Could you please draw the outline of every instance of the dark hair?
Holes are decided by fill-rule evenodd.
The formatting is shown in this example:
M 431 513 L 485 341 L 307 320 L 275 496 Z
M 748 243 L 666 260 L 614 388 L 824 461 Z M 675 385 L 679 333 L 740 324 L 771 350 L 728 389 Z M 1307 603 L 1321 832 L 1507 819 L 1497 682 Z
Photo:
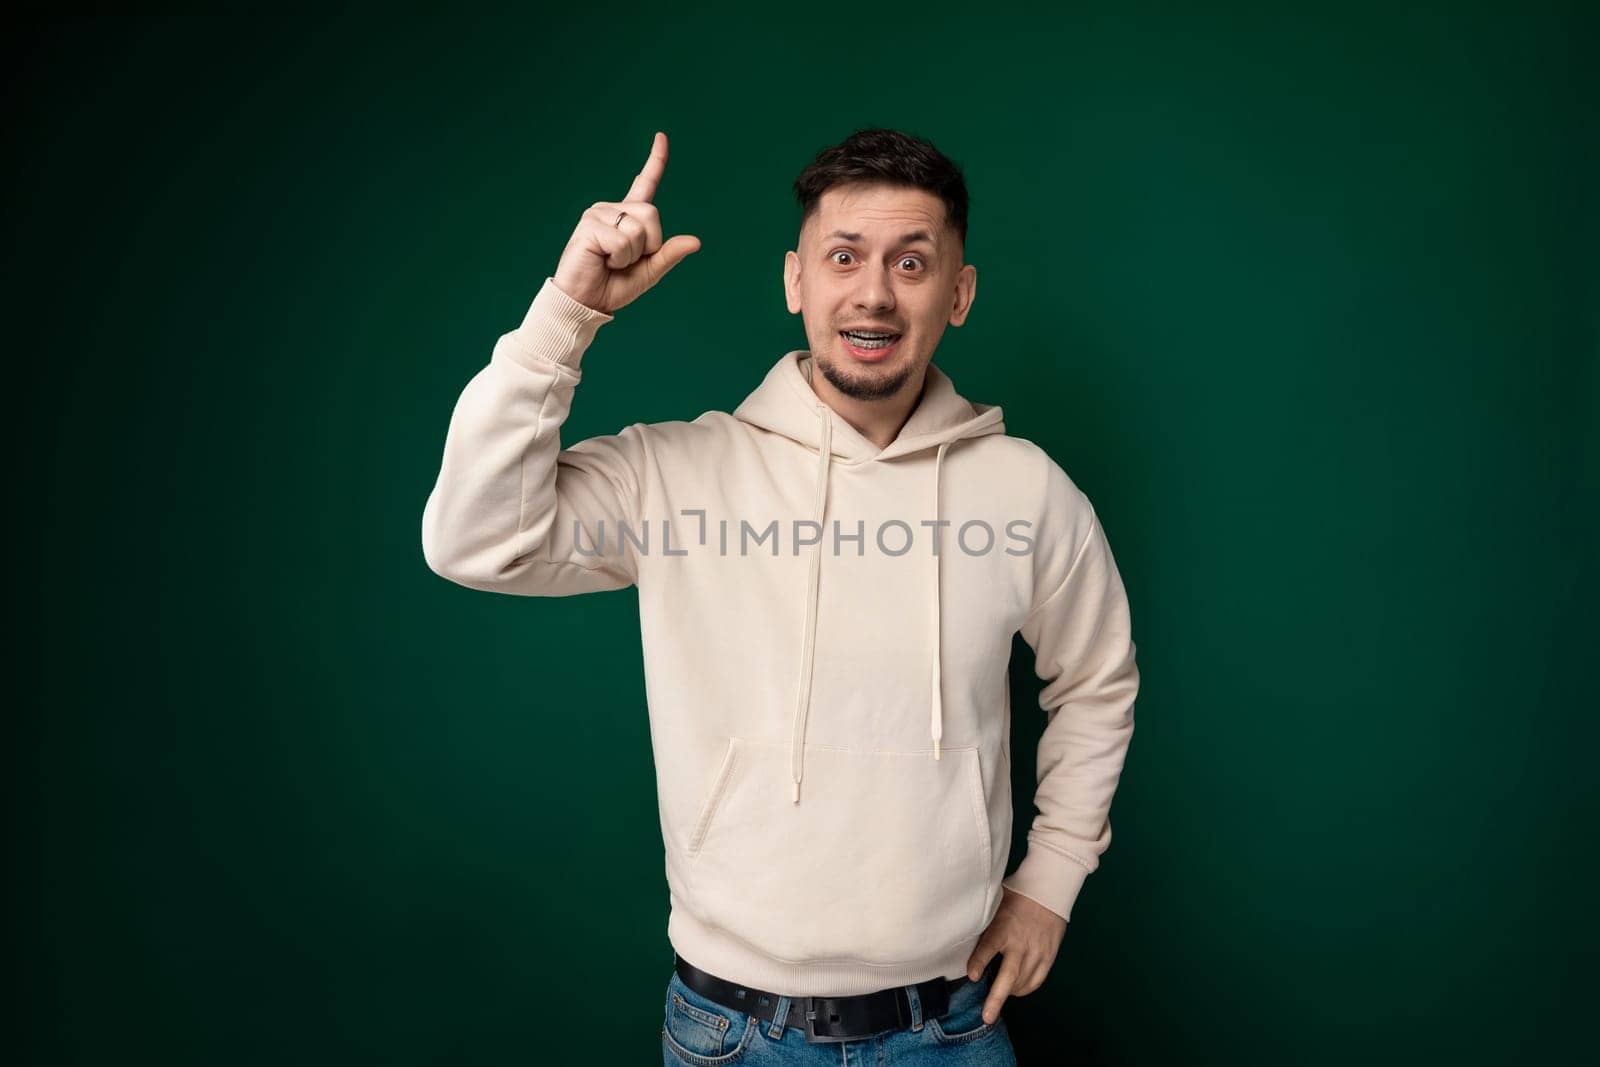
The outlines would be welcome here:
M 966 240 L 969 196 L 960 167 L 925 139 L 891 129 L 868 128 L 856 130 L 840 144 L 822 149 L 796 180 L 793 187 L 801 209 L 800 227 L 816 212 L 822 194 L 832 186 L 854 182 L 879 183 L 918 188 L 938 196 L 945 205 L 946 224 L 957 232 L 964 246 Z

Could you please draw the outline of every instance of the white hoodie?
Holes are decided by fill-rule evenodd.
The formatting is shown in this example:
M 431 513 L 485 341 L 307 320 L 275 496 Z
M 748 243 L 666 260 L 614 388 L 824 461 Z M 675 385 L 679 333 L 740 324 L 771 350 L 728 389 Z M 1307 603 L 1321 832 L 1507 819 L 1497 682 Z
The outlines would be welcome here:
M 469 588 L 519 595 L 558 596 L 637 585 L 669 904 L 668 938 L 679 956 L 728 980 L 791 996 L 843 996 L 960 974 L 1001 901 L 1001 884 L 1065 917 L 1111 840 L 1109 811 L 1130 741 L 1138 679 L 1128 602 L 1106 538 L 1088 499 L 1038 446 L 1005 434 L 1000 408 L 966 401 L 931 363 L 921 398 L 895 440 L 880 450 L 835 413 L 810 388 L 810 352 L 788 351 L 734 413 L 707 412 L 690 422 L 639 423 L 562 448 L 559 435 L 581 376 L 580 359 L 609 316 L 573 301 L 547 277 L 520 327 L 504 335 L 458 399 L 422 524 L 423 555 L 436 573 Z M 1037 808 L 1022 865 L 1005 879 L 1012 830 L 1009 658 L 1018 631 L 1034 651 L 1048 723 L 1039 744 Z

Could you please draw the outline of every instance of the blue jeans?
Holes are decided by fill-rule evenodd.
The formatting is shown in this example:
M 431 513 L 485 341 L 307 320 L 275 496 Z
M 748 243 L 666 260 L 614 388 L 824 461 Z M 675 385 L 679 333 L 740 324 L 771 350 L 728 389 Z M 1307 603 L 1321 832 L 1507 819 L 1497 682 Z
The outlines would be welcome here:
M 965 983 L 951 995 L 947 1013 L 937 1018 L 925 1018 L 914 986 L 906 987 L 913 1023 L 905 1029 L 889 1030 L 849 1042 L 807 1043 L 804 1026 L 790 1017 L 787 1027 L 726 1007 L 703 996 L 685 985 L 674 970 L 668 983 L 662 1038 L 664 1067 L 717 1067 L 736 1064 L 764 1067 L 775 1065 L 859 1065 L 863 1067 L 917 1067 L 924 1064 L 958 1067 L 1015 1067 L 1017 1061 L 1003 1015 L 992 1024 L 983 1023 L 982 1010 L 1002 958 L 996 955 L 979 981 Z M 792 998 L 780 997 L 776 1008 L 777 1018 L 785 1018 Z

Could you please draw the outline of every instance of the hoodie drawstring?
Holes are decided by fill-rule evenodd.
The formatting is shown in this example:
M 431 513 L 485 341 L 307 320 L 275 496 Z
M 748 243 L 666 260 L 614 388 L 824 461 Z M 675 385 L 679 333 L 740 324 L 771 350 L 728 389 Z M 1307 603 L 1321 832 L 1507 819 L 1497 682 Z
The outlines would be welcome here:
M 810 562 L 806 602 L 807 608 L 800 671 L 800 682 L 797 690 L 791 740 L 792 802 L 798 803 L 803 775 L 804 743 L 813 675 L 822 547 L 823 539 L 820 534 Z M 940 554 L 935 551 L 932 555 L 932 613 L 931 706 L 930 729 L 935 761 L 941 758 L 943 726 L 941 659 L 942 628 L 940 586 Z M 822 422 L 822 437 L 818 466 L 815 510 L 815 521 L 821 530 L 825 514 L 831 458 L 831 419 L 825 405 L 818 405 L 817 410 Z M 939 537 L 940 504 L 940 479 L 944 456 L 951 442 L 945 441 L 938 446 L 933 474 L 933 501 L 934 537 Z
M 819 528 L 819 538 L 812 555 L 808 584 L 806 621 L 803 642 L 800 681 L 794 714 L 791 744 L 791 771 L 793 782 L 793 802 L 798 804 L 803 768 L 805 727 L 809 706 L 813 670 L 820 567 L 823 538 L 820 533 L 825 513 L 831 457 L 831 413 L 825 404 L 817 403 L 817 411 L 822 423 L 822 437 L 819 455 L 815 511 L 815 521 Z
M 940 590 L 940 555 L 935 551 L 933 558 L 932 596 L 933 600 L 932 624 L 931 707 L 931 730 L 934 760 L 940 759 L 942 734 L 942 701 L 941 650 L 942 632 Z M 944 456 L 951 442 L 945 441 L 939 445 L 935 462 L 933 491 L 934 495 L 933 513 L 935 538 L 939 538 L 940 500 L 940 473 Z

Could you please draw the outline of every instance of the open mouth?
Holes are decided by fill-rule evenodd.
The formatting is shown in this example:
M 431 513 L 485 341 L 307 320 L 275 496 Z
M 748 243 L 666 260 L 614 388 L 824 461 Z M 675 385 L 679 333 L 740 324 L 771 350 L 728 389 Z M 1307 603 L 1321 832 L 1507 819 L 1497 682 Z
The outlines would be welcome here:
M 877 360 L 886 357 L 897 345 L 903 335 L 872 332 L 841 331 L 840 335 L 846 346 L 856 358 L 866 360 Z

